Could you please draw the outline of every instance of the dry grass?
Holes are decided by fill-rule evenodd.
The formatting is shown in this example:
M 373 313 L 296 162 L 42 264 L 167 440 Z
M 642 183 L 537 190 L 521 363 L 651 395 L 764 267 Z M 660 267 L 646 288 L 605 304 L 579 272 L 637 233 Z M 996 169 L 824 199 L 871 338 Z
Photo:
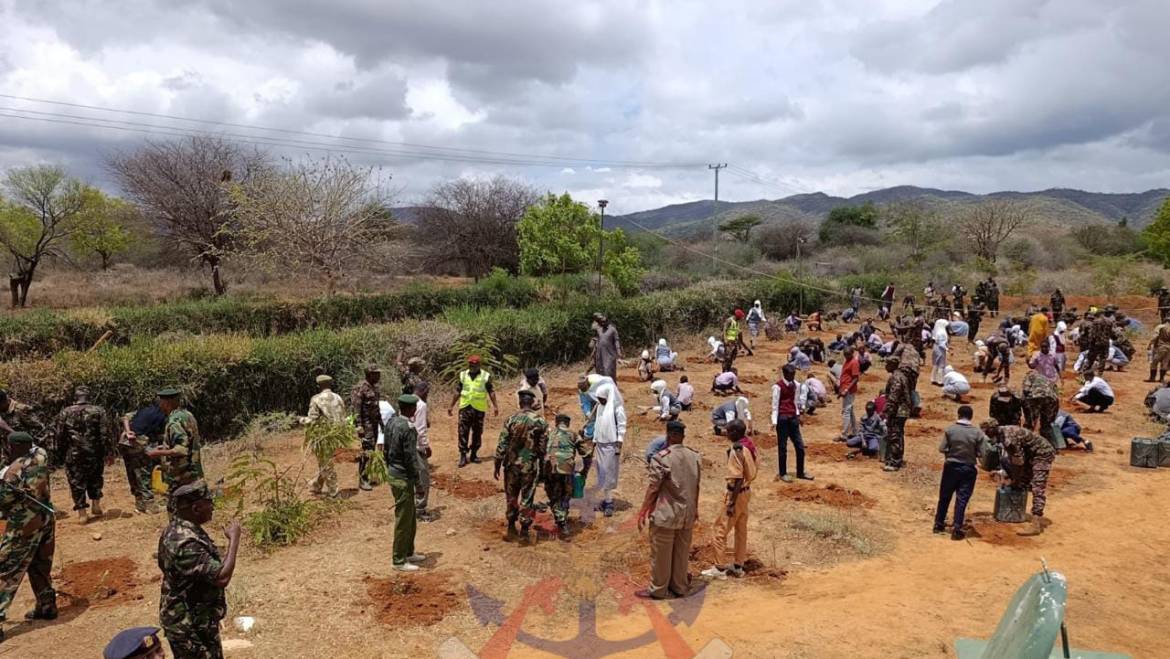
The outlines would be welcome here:
M 857 515 L 847 511 L 815 512 L 794 512 L 787 524 L 794 530 L 810 534 L 864 557 L 871 557 L 889 550 L 891 545 L 888 538 L 871 525 L 860 520 Z

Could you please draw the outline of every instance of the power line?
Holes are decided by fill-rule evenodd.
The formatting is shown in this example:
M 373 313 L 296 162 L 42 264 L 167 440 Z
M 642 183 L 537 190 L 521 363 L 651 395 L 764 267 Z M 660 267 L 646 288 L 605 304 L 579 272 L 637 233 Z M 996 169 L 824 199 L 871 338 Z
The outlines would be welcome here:
M 589 158 L 518 153 L 455 147 L 447 147 L 385 140 L 374 138 L 360 138 L 331 134 L 194 118 L 168 114 L 124 109 L 6 94 L 0 94 L 0 98 L 84 109 L 94 111 L 147 117 L 250 130 L 361 143 L 380 144 L 411 149 L 419 149 L 429 151 L 446 152 L 451 155 L 476 154 L 494 158 L 514 158 L 525 161 L 549 161 L 549 167 L 554 163 L 607 166 L 625 168 L 689 168 L 701 166 L 701 163 L 593 159 Z M 97 117 L 84 117 L 99 121 L 108 121 Z M 181 127 L 165 126 L 180 130 L 188 130 Z M 8 108 L 12 110 L 26 111 L 19 108 Z
M 741 178 L 760 185 L 777 189 L 782 191 L 786 194 L 803 194 L 805 191 L 782 181 L 773 181 L 767 180 L 745 168 L 737 166 L 730 166 L 728 172 Z

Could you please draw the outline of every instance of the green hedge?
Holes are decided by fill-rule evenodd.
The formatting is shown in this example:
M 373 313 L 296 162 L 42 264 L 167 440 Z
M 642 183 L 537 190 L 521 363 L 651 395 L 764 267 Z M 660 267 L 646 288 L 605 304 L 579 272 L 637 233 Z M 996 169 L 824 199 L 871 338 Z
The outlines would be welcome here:
M 768 309 L 789 307 L 798 297 L 794 286 L 747 280 L 742 284 L 710 284 L 634 298 L 476 310 L 469 307 L 447 312 L 442 320 L 414 320 L 336 330 L 318 329 L 270 337 L 252 337 L 240 334 L 214 334 L 176 339 L 164 337 L 136 339 L 126 345 L 105 347 L 92 353 L 66 350 L 52 358 L 0 363 L 0 386 L 6 386 L 16 399 L 38 405 L 49 417 L 65 405 L 72 387 L 81 383 L 90 387 L 97 402 L 121 413 L 147 403 L 161 385 L 179 384 L 208 437 L 225 437 L 239 431 L 252 415 L 274 411 L 300 412 L 315 391 L 314 376 L 324 371 L 337 378 L 337 390 L 345 396 L 358 379 L 363 365 L 372 360 L 388 367 L 399 353 L 421 356 L 436 367 L 465 356 L 452 354 L 452 346 L 458 339 L 492 335 L 503 352 L 519 356 L 522 365 L 574 362 L 588 355 L 591 313 L 604 311 L 618 327 L 628 351 L 675 331 L 694 332 L 719 325 L 734 307 L 744 307 L 758 297 Z M 387 395 L 397 394 L 397 374 L 384 370 Z
M 227 298 L 170 303 L 151 306 L 68 311 L 63 312 L 37 311 L 0 318 L 0 359 L 48 357 L 62 350 L 87 350 L 107 331 L 113 331 L 110 343 L 124 345 L 135 339 L 174 333 L 188 334 L 239 333 L 257 337 L 272 336 L 313 329 L 336 329 L 372 323 L 387 323 L 409 318 L 429 318 L 453 307 L 468 306 L 479 308 L 524 306 L 533 302 L 538 290 L 530 280 L 492 276 L 476 285 L 462 288 L 444 288 L 418 285 L 385 295 L 335 296 L 298 302 L 288 302 Z

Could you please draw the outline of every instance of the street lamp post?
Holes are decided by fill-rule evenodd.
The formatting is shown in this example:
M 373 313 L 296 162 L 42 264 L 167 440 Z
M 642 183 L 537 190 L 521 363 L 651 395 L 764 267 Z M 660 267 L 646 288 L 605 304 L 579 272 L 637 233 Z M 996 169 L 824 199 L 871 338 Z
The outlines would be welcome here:
M 600 222 L 599 245 L 597 284 L 597 294 L 599 297 L 602 293 L 602 274 L 604 262 L 603 260 L 604 254 L 604 224 L 605 210 L 608 203 L 607 199 L 602 199 L 597 202 L 600 209 Z

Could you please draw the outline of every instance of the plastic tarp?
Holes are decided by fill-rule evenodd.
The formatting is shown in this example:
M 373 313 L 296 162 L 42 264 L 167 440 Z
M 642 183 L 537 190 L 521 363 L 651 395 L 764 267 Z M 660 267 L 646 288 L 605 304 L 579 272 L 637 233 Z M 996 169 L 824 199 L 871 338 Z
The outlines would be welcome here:
M 1033 576 L 1018 589 L 1010 602 L 993 635 L 989 640 L 959 639 L 956 643 L 956 651 L 959 659 L 1045 659 L 1064 656 L 1059 638 L 1067 600 L 1067 581 L 1060 573 L 1044 571 Z M 1069 657 L 1087 659 L 1129 659 L 1128 655 L 1103 653 L 1071 649 Z

